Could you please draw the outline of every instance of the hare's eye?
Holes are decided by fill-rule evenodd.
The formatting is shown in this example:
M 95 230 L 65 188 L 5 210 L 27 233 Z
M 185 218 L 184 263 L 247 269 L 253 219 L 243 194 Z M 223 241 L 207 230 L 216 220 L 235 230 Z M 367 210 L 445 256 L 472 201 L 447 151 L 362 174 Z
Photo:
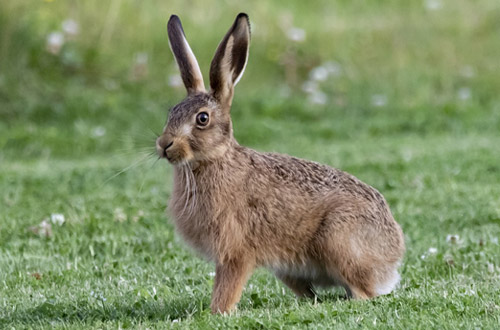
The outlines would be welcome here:
M 205 126 L 207 125 L 209 121 L 209 117 L 208 113 L 204 112 L 201 112 L 197 115 L 196 120 L 197 125 L 201 126 Z

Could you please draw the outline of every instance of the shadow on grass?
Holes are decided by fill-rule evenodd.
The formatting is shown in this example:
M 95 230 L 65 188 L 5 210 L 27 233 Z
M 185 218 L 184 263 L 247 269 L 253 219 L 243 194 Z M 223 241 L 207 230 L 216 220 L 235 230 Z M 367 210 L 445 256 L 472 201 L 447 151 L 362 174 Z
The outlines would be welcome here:
M 96 301 L 98 302 L 81 301 L 73 303 L 54 303 L 47 301 L 37 306 L 30 308 L 17 308 L 4 317 L 0 318 L 0 328 L 12 324 L 53 324 L 54 322 L 83 323 L 91 323 L 97 321 L 120 321 L 124 323 L 134 323 L 134 321 L 166 321 L 178 319 L 184 319 L 191 316 L 199 314 L 208 308 L 208 301 L 200 300 L 190 300 L 186 298 L 177 298 L 166 301 L 164 300 L 145 299 L 134 302 L 115 301 L 110 303 Z
M 26 306 L 19 307 L 0 319 L 0 328 L 10 325 L 46 324 L 63 323 L 87 323 L 113 321 L 117 321 L 128 324 L 144 321 L 169 321 L 179 319 L 184 319 L 209 312 L 209 299 L 202 298 L 198 299 L 190 299 L 180 297 L 168 300 L 140 299 L 135 301 L 122 301 L 104 302 L 97 300 L 90 301 L 82 300 L 71 303 L 53 302 L 49 300 L 39 305 L 30 308 Z M 249 311 L 263 309 L 270 309 L 291 308 L 296 298 L 286 299 L 269 299 L 265 296 L 251 295 L 250 304 L 242 303 L 240 310 Z M 342 289 L 328 290 L 322 289 L 319 294 L 317 303 L 337 302 L 346 301 L 346 295 Z M 312 303 L 313 299 L 300 299 L 300 303 Z

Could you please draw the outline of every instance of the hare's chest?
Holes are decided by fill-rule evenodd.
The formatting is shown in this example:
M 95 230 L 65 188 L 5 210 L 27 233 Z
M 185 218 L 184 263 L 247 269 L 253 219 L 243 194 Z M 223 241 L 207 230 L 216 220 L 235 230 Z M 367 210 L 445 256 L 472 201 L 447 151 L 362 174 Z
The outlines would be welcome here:
M 223 222 L 220 215 L 217 215 L 216 208 L 204 201 L 189 199 L 174 195 L 169 203 L 169 212 L 172 218 L 177 231 L 185 242 L 189 244 L 194 250 L 204 257 L 210 260 L 216 260 L 217 248 Z
M 218 231 L 211 223 L 209 219 L 210 215 L 206 212 L 200 212 L 197 205 L 188 207 L 178 206 L 182 204 L 186 204 L 190 203 L 183 198 L 177 199 L 173 196 L 169 204 L 169 212 L 171 215 L 177 231 L 186 243 L 187 243 L 199 253 L 209 259 L 213 259 L 214 251 L 213 243 L 214 239 L 214 234 Z
M 204 180 L 196 175 L 193 185 L 181 185 L 182 181 L 176 183 L 169 205 L 169 212 L 173 219 L 177 231 L 187 243 L 203 256 L 211 260 L 216 260 L 225 256 L 242 242 L 245 231 L 238 216 L 238 210 L 241 209 L 238 196 L 229 184 L 225 184 L 224 179 L 205 173 L 204 177 L 210 177 L 212 180 Z
M 241 243 L 245 238 L 245 229 L 235 215 L 231 208 L 223 208 L 219 206 L 205 203 L 202 207 L 195 208 L 195 212 L 188 214 L 184 214 L 180 213 L 172 214 L 177 232 L 182 236 L 183 240 L 201 255 L 209 260 L 216 261 L 224 258 L 239 250 Z

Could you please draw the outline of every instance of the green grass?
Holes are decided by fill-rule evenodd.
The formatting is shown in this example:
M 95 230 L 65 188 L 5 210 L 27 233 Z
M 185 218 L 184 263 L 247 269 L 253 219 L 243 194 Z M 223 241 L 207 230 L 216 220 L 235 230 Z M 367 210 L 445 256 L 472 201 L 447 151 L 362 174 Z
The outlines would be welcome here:
M 500 4 L 496 0 L 464 1 L 442 1 L 439 10 L 426 9 L 425 1 L 321 1 L 311 5 L 303 1 L 246 3 L 222 1 L 210 8 L 203 1 L 141 2 L 122 0 L 113 11 L 99 2 L 27 1 L 1 2 L 0 10 L 0 328 L 354 328 L 500 328 L 500 134 Z M 168 76 L 176 72 L 166 38 L 165 23 L 170 13 L 178 13 L 205 75 L 215 47 L 239 10 L 248 12 L 254 25 L 249 65 L 237 89 L 232 113 L 236 138 L 243 144 L 265 151 L 277 151 L 319 161 L 347 171 L 382 191 L 405 233 L 407 250 L 402 267 L 402 286 L 390 295 L 363 302 L 343 300 L 340 290 L 322 290 L 322 303 L 298 299 L 268 272 L 260 269 L 250 279 L 237 310 L 232 316 L 212 316 L 209 311 L 214 266 L 195 256 L 176 235 L 164 209 L 171 191 L 172 167 L 147 155 L 153 148 L 154 135 L 162 129 L 168 107 L 181 100 L 185 91 L 168 86 Z M 327 105 L 310 104 L 301 88 L 311 69 L 327 61 L 336 61 L 342 72 L 319 85 L 329 98 Z M 45 37 L 69 17 L 80 22 L 80 35 L 67 42 L 58 56 L 45 52 Z M 307 30 L 306 40 L 300 44 L 286 39 L 280 26 L 292 15 L 294 24 Z M 138 81 L 129 79 L 136 52 L 147 52 L 149 74 Z M 33 228 L 56 212 L 65 215 L 64 225 L 51 224 L 51 235 L 33 233 Z M 296 61 L 296 65 L 284 64 L 283 57 Z M 459 235 L 458 241 L 447 240 L 447 235 Z M 377 94 L 384 104 L 376 106 Z

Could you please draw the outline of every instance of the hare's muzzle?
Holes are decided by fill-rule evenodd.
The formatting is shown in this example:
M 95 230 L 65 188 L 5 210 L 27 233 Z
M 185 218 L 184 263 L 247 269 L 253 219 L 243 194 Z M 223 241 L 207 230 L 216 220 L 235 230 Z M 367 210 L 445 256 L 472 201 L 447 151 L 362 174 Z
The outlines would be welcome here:
M 168 158 L 167 150 L 173 145 L 173 140 L 167 140 L 165 136 L 160 136 L 156 141 L 156 149 L 157 153 L 160 158 Z

